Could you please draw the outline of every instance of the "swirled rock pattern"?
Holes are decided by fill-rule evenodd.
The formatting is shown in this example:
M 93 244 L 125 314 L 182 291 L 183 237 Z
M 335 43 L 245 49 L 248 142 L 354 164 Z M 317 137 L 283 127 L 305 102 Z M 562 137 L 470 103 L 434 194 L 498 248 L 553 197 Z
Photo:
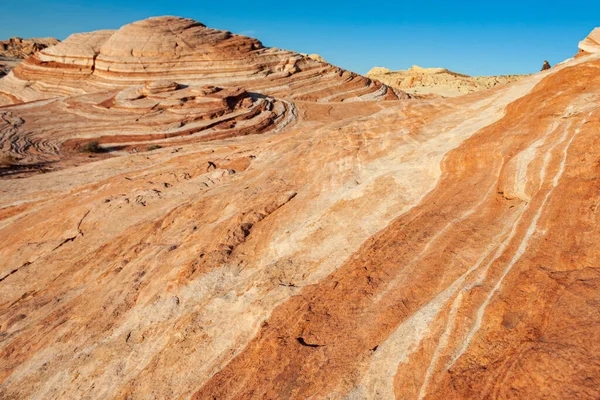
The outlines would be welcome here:
M 208 141 L 266 132 L 278 132 L 296 119 L 295 107 L 292 103 L 256 94 L 251 94 L 240 88 L 223 88 L 212 86 L 183 86 L 171 81 L 156 81 L 146 85 L 132 86 L 125 89 L 49 100 L 0 109 L 0 141 L 6 154 L 13 158 L 15 164 L 4 173 L 10 175 L 32 172 L 42 166 L 47 170 L 75 164 L 90 160 L 88 155 L 81 153 L 89 143 L 94 143 L 99 157 L 118 155 L 124 152 L 135 152 L 202 141 Z
M 391 89 L 381 83 L 344 70 L 309 56 L 288 51 L 264 47 L 258 40 L 207 27 L 193 20 L 174 17 L 156 17 L 126 25 L 117 31 L 100 31 L 72 35 L 64 41 L 35 53 L 0 81 L 0 102 L 7 105 L 0 112 L 0 175 L 23 176 L 36 171 L 48 171 L 114 155 L 124 151 L 135 152 L 161 146 L 222 139 L 252 134 L 277 132 L 296 121 L 295 101 L 303 101 L 324 103 L 407 99 L 409 95 Z M 82 154 L 81 150 L 91 150 L 94 155 Z
M 451 99 L 398 101 L 318 102 L 315 92 L 303 101 L 292 86 L 282 98 L 246 88 L 160 77 L 143 83 L 126 74 L 85 79 L 83 67 L 75 67 L 64 91 L 83 91 L 79 94 L 2 107 L 2 146 L 13 148 L 18 166 L 7 167 L 0 188 L 0 398 L 13 399 L 371 399 L 560 398 L 595 399 L 600 397 L 600 333 L 599 206 L 600 53 L 589 53 L 502 87 Z M 20 174 L 38 155 L 62 168 L 42 174 Z M 82 153 L 77 150 L 93 137 L 104 153 Z M 86 66 L 88 58 L 61 61 Z M 60 88 L 47 81 L 44 86 L 49 94 Z M 115 66 L 127 53 L 113 53 Z M 29 62 L 20 73 L 33 73 Z M 130 83 L 114 84 L 117 76 Z M 221 43 L 216 32 L 210 43 Z

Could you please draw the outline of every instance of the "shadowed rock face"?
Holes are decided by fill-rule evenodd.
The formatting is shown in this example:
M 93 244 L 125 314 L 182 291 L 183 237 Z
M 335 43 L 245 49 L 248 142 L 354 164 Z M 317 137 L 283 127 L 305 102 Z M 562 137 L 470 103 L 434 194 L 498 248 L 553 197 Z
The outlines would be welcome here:
M 159 72 L 172 45 L 150 38 L 151 49 L 105 32 L 89 34 L 79 53 L 91 53 L 94 70 L 86 75 L 88 56 L 41 63 L 42 52 L 0 81 L 4 89 L 18 81 L 19 74 L 37 74 L 26 94 L 41 100 L 0 107 L 0 144 L 11 158 L 0 169 L 0 386 L 0 398 L 45 398 L 344 399 L 593 398 L 600 397 L 600 303 L 598 142 L 600 123 L 600 53 L 591 53 L 493 90 L 452 99 L 397 101 L 333 101 L 370 88 L 348 89 L 357 80 L 329 78 L 328 67 L 313 79 L 294 81 L 303 70 L 284 76 L 285 88 L 268 85 L 269 77 L 242 71 L 232 86 L 184 71 L 183 64 L 198 68 L 200 49 L 211 60 L 222 45 L 221 59 L 237 60 L 239 48 L 261 58 L 281 51 L 260 48 L 254 39 L 231 37 L 185 19 L 176 36 L 197 43 L 188 65 L 175 56 L 168 74 Z M 140 21 L 121 29 L 120 33 L 147 29 L 173 18 Z M 52 74 L 77 64 L 62 87 Z M 98 141 L 99 153 L 80 152 L 89 141 Z M 150 72 L 132 72 L 139 56 Z M 59 91 L 80 93 L 53 98 Z

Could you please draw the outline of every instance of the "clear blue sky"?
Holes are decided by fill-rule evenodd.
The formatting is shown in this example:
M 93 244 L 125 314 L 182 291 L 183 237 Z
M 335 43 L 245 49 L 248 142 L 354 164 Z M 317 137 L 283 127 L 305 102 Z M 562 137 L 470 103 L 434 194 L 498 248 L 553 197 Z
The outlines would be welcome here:
M 572 56 L 577 50 L 577 43 L 595 27 L 600 25 L 600 0 L 543 1 L 539 0 L 495 0 L 462 1 L 434 0 L 337 2 L 322 0 L 284 1 L 236 0 L 173 0 L 169 1 L 145 0 L 124 1 L 106 0 L 4 0 L 0 10 L 0 40 L 13 36 L 30 37 L 52 36 L 63 39 L 71 33 L 116 28 L 133 21 L 159 15 L 177 15 L 195 19 L 209 26 L 255 37 L 268 46 L 279 47 L 307 53 L 319 53 L 330 62 L 359 73 L 364 73 L 374 66 L 383 66 L 393 69 L 405 69 L 414 64 L 426 67 L 442 66 L 460 72 L 475 75 L 526 73 L 539 70 L 545 58 L 554 64 Z

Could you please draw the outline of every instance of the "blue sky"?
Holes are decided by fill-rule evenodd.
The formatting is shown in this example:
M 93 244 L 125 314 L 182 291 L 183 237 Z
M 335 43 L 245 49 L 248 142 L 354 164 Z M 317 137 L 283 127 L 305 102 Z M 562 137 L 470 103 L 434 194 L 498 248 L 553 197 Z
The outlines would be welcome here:
M 473 75 L 525 73 L 538 71 L 545 59 L 554 64 L 572 56 L 577 50 L 577 43 L 595 27 L 600 25 L 600 0 L 542 1 L 513 0 L 445 1 L 428 0 L 356 2 L 300 1 L 175 0 L 169 1 L 142 0 L 130 1 L 99 0 L 95 1 L 71 0 L 5 0 L 0 10 L 0 40 L 15 36 L 28 37 L 53 36 L 63 39 L 71 33 L 103 29 L 114 29 L 132 21 L 158 15 L 177 15 L 195 19 L 211 27 L 228 30 L 258 38 L 267 46 L 279 47 L 307 53 L 319 53 L 330 62 L 359 73 L 366 73 L 372 66 L 383 66 L 393 69 L 405 69 L 414 64 L 426 67 L 443 67 Z

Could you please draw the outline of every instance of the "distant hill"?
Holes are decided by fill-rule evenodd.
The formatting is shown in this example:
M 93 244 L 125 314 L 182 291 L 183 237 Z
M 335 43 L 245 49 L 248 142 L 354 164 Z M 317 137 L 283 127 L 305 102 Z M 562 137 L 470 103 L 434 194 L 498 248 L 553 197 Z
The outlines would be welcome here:
M 482 76 L 471 76 L 454 72 L 443 68 L 423 68 L 418 66 L 414 66 L 407 70 L 401 70 L 393 71 L 389 69 L 380 67 L 376 67 L 370 70 L 366 75 L 367 77 L 378 80 L 389 86 L 402 90 L 412 95 L 422 96 L 429 95 L 447 97 L 453 97 L 492 88 L 496 86 L 514 82 L 528 76 L 524 75 Z

